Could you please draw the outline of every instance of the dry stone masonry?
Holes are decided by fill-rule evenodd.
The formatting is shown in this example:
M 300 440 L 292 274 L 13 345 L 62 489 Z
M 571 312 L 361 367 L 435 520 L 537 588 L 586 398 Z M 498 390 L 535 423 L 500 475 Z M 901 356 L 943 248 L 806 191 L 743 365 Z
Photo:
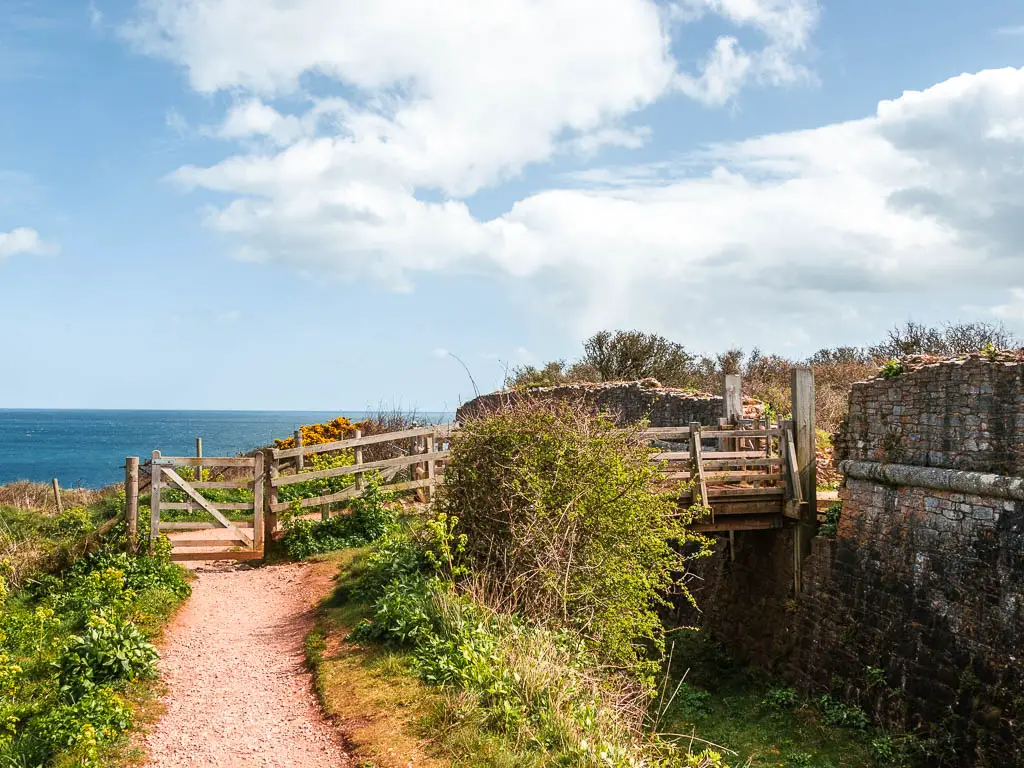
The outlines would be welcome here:
M 457 420 L 462 420 L 475 414 L 500 408 L 520 397 L 529 397 L 548 400 L 564 400 L 587 403 L 595 410 L 614 414 L 622 424 L 635 423 L 646 418 L 652 427 L 687 426 L 691 421 L 713 426 L 724 414 L 724 402 L 722 396 L 661 386 L 654 378 L 639 381 L 602 383 L 583 383 L 551 387 L 537 387 L 521 390 L 508 390 L 481 396 L 464 404 L 457 412 Z M 745 417 L 754 418 L 760 412 L 756 401 L 749 400 L 744 403 Z

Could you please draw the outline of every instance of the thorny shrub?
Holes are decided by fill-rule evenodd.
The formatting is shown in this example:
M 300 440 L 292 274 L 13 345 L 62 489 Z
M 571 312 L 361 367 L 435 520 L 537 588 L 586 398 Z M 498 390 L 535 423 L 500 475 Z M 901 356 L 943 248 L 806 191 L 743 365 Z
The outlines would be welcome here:
M 566 402 L 540 402 L 527 399 L 467 422 L 453 437 L 443 486 L 435 503 L 439 512 L 458 519 L 467 563 L 484 587 L 487 603 L 501 610 L 579 632 L 609 665 L 628 669 L 650 686 L 664 647 L 663 628 L 656 609 L 673 590 L 690 597 L 681 581 L 688 560 L 681 553 L 689 542 L 696 544 L 696 557 L 709 553 L 707 540 L 685 529 L 693 515 L 655 489 L 659 468 L 651 462 L 648 442 L 639 434 L 642 426 L 620 430 L 611 419 Z

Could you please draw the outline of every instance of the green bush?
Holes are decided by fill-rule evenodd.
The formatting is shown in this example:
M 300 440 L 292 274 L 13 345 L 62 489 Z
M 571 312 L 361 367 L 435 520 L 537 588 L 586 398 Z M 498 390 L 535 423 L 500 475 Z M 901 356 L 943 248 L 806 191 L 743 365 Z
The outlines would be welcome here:
M 113 741 L 133 724 L 133 716 L 130 707 L 109 687 L 97 687 L 71 703 L 59 704 L 33 721 L 26 742 L 37 755 L 68 753 L 78 756 L 76 764 L 82 768 L 100 768 L 98 747 Z
M 870 719 L 866 712 L 857 706 L 847 704 L 835 698 L 828 693 L 814 701 L 822 713 L 822 719 L 825 724 L 860 730 L 866 730 L 870 724 Z
M 364 546 L 378 539 L 394 526 L 397 519 L 397 513 L 393 494 L 382 489 L 376 479 L 370 479 L 362 496 L 347 502 L 348 513 L 334 515 L 325 520 L 308 519 L 300 516 L 301 510 L 296 501 L 293 511 L 283 522 L 284 535 L 283 544 L 288 557 L 304 559 L 313 555 L 347 548 Z
M 72 508 L 64 511 L 56 516 L 53 520 L 54 531 L 58 537 L 66 539 L 76 539 L 80 538 L 93 529 L 91 514 L 84 508 Z
M 904 370 L 904 366 L 902 362 L 896 359 L 889 359 L 882 367 L 880 371 L 881 378 L 890 379 L 896 378 L 903 374 Z
M 793 709 L 800 703 L 800 699 L 797 693 L 793 688 L 785 687 L 772 687 L 767 690 L 763 699 L 762 703 L 770 708 L 783 711 Z
M 832 537 L 836 536 L 839 522 L 842 510 L 842 501 L 837 501 L 830 505 L 825 512 L 825 522 L 820 525 L 818 532 L 820 535 Z
M 620 681 L 600 671 L 600 662 L 579 638 L 564 632 L 551 631 L 513 616 L 491 613 L 467 594 L 457 592 L 454 584 L 422 570 L 410 574 L 404 566 L 396 570 L 392 581 L 381 584 L 381 576 L 390 569 L 380 567 L 380 558 L 362 574 L 373 583 L 359 585 L 353 594 L 372 595 L 372 616 L 353 629 L 348 638 L 358 642 L 377 642 L 411 650 L 415 670 L 422 681 L 469 695 L 462 700 L 482 727 L 504 734 L 515 744 L 528 745 L 531 751 L 548 756 L 551 764 L 593 768 L 678 765 L 678 762 L 654 762 L 676 755 L 674 748 L 658 741 L 639 738 L 641 724 L 615 708 Z M 422 539 L 385 536 L 380 546 L 407 565 L 417 561 L 423 569 Z
M 588 638 L 605 663 L 630 670 L 651 684 L 664 646 L 663 629 L 656 609 L 669 591 L 686 592 L 679 579 L 687 564 L 681 553 L 688 542 L 698 542 L 698 554 L 707 554 L 707 540 L 685 530 L 691 516 L 657 491 L 658 467 L 650 461 L 648 442 L 639 435 L 640 427 L 621 429 L 610 419 L 565 402 L 548 403 L 525 399 L 510 407 L 469 421 L 453 437 L 443 485 L 436 504 L 442 513 L 459 520 L 459 533 L 465 535 L 466 564 L 487 583 L 494 600 L 510 610 L 552 625 L 570 627 Z
M 83 632 L 69 637 L 67 646 L 58 664 L 61 690 L 75 697 L 88 692 L 98 685 L 123 681 L 131 681 L 155 676 L 158 652 L 140 629 L 132 623 L 121 620 L 110 621 L 100 612 L 90 617 Z

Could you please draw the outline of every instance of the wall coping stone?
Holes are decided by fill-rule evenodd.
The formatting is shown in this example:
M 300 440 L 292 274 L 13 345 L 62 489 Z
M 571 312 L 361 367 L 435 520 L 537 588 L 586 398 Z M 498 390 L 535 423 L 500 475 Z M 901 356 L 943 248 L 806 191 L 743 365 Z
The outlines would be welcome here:
M 1024 478 L 988 473 L 867 461 L 845 460 L 839 463 L 839 470 L 848 478 L 874 481 L 891 485 L 910 486 L 1020 501 L 1024 501 Z

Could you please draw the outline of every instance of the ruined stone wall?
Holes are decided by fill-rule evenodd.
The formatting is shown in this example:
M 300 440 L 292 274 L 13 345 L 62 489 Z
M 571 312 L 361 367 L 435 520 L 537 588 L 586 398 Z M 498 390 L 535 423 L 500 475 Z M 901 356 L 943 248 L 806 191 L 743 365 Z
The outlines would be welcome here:
M 565 400 L 588 403 L 595 411 L 614 413 L 622 423 L 635 423 L 647 417 L 651 426 L 685 426 L 691 422 L 698 422 L 705 425 L 716 424 L 724 414 L 723 397 L 714 395 L 695 393 L 674 388 L 662 387 L 653 378 L 640 381 L 593 384 L 576 384 L 552 387 L 541 387 L 520 391 L 503 391 L 481 396 L 466 403 L 458 409 L 456 416 L 458 421 L 472 415 L 503 407 L 517 398 L 528 397 L 550 400 Z M 756 406 L 752 400 L 749 405 L 750 417 L 756 416 Z
M 910 365 L 906 373 L 891 379 L 878 379 L 853 385 L 849 401 L 849 414 L 836 443 L 837 459 L 856 459 L 921 466 L 988 472 L 1009 475 L 1024 475 L 1024 363 L 1019 361 L 989 360 L 975 354 L 963 361 Z

